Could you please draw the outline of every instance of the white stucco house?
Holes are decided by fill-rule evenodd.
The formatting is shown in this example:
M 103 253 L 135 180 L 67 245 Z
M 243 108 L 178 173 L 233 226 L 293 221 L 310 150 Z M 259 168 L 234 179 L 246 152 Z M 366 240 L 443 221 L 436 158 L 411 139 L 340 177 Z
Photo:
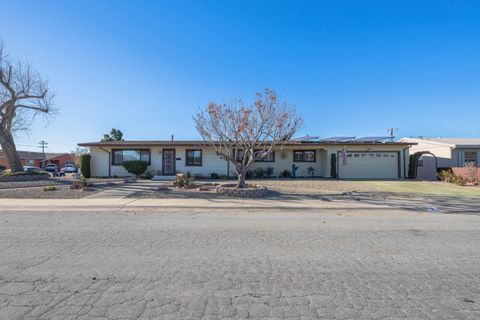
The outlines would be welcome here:
M 480 138 L 429 138 L 424 137 L 420 138 L 403 138 L 398 141 L 411 144 L 410 154 L 422 153 L 418 161 L 417 178 L 432 180 L 436 179 L 437 171 L 446 169 L 463 167 L 467 162 L 474 163 L 478 168 L 480 161 Z
M 408 142 L 391 142 L 384 139 L 361 138 L 357 139 L 353 137 L 318 139 L 309 137 L 308 141 L 293 140 L 277 148 L 273 153 L 262 159 L 257 159 L 250 169 L 253 170 L 258 167 L 273 167 L 273 176 L 279 176 L 282 171 L 287 170 L 292 172 L 292 166 L 295 166 L 295 177 L 301 177 L 313 176 L 331 178 L 331 170 L 332 154 L 334 154 L 336 170 L 340 179 L 405 179 L 408 166 L 409 149 L 413 144 Z M 91 170 L 92 176 L 102 177 L 115 176 L 126 176 L 130 175 L 122 167 L 123 160 L 144 160 L 149 164 L 148 171 L 155 176 L 172 176 L 179 172 L 188 172 L 194 175 L 209 177 L 213 174 L 234 176 L 235 172 L 231 164 L 217 156 L 213 150 L 204 142 L 200 141 L 114 141 L 112 142 L 94 142 L 80 143 L 79 146 L 89 148 L 91 156 Z

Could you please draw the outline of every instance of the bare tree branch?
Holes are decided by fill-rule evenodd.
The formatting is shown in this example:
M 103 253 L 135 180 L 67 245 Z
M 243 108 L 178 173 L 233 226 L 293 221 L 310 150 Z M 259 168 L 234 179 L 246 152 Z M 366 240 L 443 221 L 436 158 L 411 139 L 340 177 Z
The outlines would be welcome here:
M 228 105 L 224 104 L 209 103 L 205 110 L 201 110 L 193 117 L 196 129 L 203 139 L 215 152 L 219 156 L 232 163 L 238 176 L 238 187 L 245 187 L 245 176 L 248 169 L 256 159 L 261 159 L 269 155 L 276 147 L 285 143 L 303 126 L 303 121 L 292 106 L 279 102 L 275 92 L 269 89 L 265 89 L 263 94 L 257 93 L 253 104 L 247 105 L 240 99 L 235 100 Z M 238 157 L 241 152 L 242 156 Z
M 48 88 L 48 84 L 32 66 L 28 63 L 19 59 L 12 61 L 5 52 L 3 44 L 0 41 L 0 144 L 8 159 L 12 172 L 20 171 L 24 170 L 17 153 L 12 133 L 15 133 L 28 131 L 30 124 L 35 118 L 39 114 L 51 116 L 56 111 L 53 101 L 54 96 Z

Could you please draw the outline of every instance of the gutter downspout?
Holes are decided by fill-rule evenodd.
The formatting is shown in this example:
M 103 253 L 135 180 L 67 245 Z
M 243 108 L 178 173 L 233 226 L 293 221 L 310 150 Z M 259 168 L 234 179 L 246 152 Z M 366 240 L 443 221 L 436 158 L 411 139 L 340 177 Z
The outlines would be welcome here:
M 107 153 L 109 158 L 108 165 L 108 176 L 111 177 L 111 152 L 102 148 L 103 147 L 99 146 L 99 149 Z

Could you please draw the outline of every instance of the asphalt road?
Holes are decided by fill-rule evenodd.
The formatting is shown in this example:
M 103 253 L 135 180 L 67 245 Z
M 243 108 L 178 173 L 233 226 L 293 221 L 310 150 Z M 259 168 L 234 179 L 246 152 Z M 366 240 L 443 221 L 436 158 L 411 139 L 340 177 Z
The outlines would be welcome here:
M 303 319 L 317 318 L 338 319 L 480 319 L 480 216 L 387 210 L 359 214 L 354 210 L 276 211 L 240 210 L 181 210 L 164 209 L 160 212 L 0 212 L 0 319 L 236 319 L 245 318 L 268 319 L 280 318 Z

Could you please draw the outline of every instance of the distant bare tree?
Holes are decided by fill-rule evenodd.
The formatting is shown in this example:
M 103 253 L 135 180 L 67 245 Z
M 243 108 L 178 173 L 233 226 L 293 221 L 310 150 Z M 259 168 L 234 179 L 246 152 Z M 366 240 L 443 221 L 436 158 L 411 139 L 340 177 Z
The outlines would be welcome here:
M 303 120 L 297 114 L 293 107 L 277 100 L 277 93 L 266 88 L 263 93 L 257 93 L 255 101 L 247 106 L 240 98 L 229 104 L 209 103 L 206 109 L 202 110 L 193 117 L 196 129 L 206 143 L 215 151 L 217 155 L 233 164 L 238 178 L 237 188 L 242 188 L 246 187 L 245 178 L 248 169 L 255 159 L 262 159 L 271 153 L 275 147 L 285 143 L 303 126 Z
M 19 59 L 11 59 L 6 53 L 4 49 L 3 43 L 0 42 L 0 144 L 7 157 L 12 172 L 18 172 L 24 170 L 17 152 L 13 136 L 14 133 L 20 131 L 27 131 L 35 117 L 40 114 L 52 114 L 53 108 L 52 100 L 54 95 L 48 90 L 48 83 L 26 62 Z

